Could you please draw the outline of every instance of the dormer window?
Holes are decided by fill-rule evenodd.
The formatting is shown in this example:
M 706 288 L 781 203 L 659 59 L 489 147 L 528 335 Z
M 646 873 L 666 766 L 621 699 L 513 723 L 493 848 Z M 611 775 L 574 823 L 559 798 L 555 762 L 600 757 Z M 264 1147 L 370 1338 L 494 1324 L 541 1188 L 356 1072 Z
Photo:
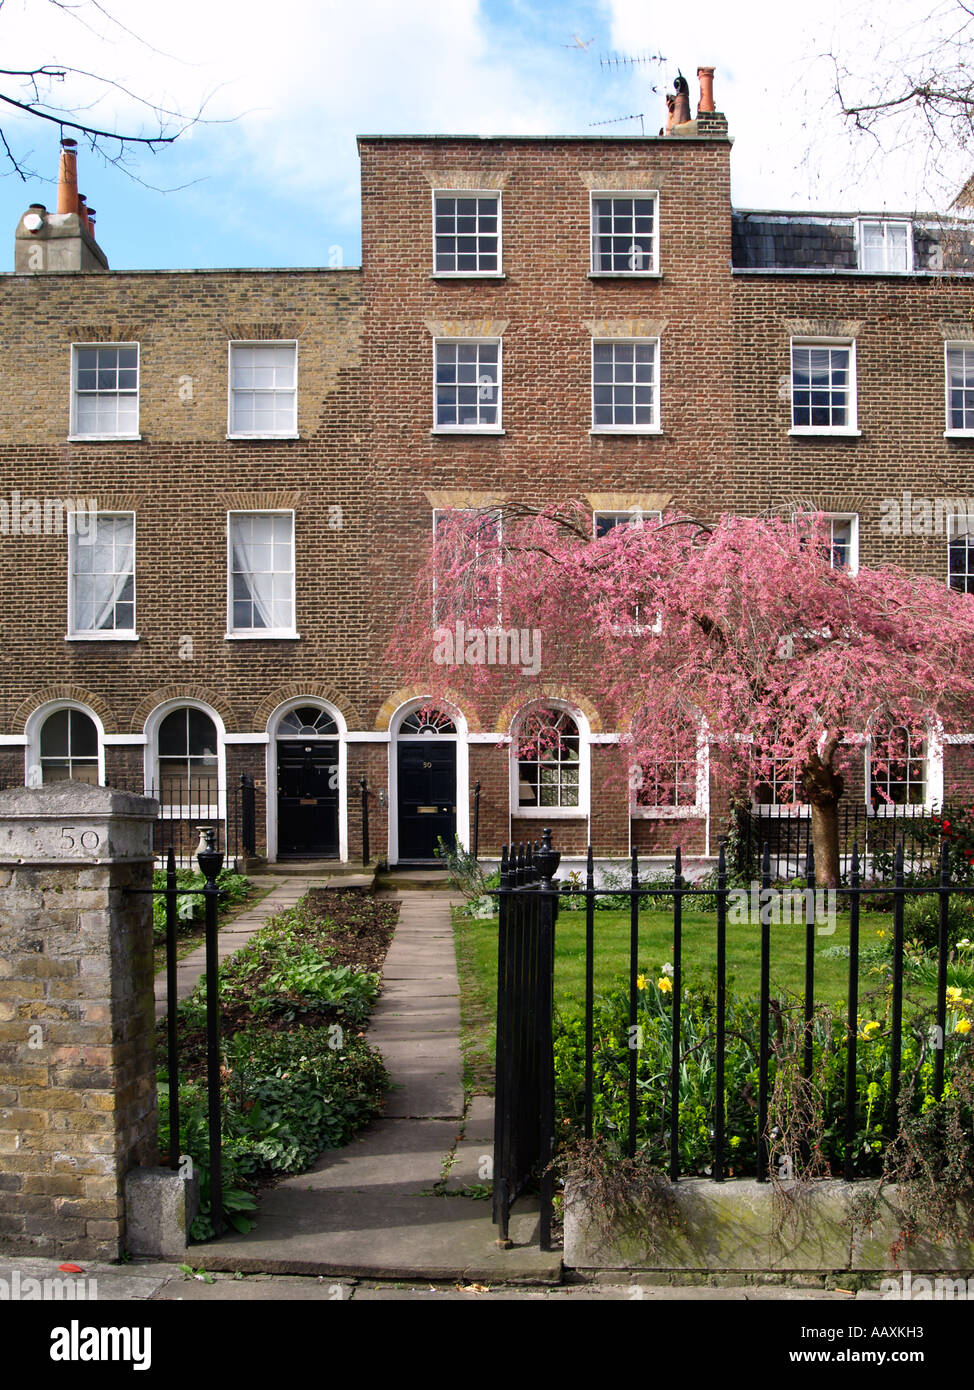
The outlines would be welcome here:
M 859 221 L 858 253 L 859 270 L 892 273 L 909 273 L 912 269 L 912 229 L 909 221 L 864 220 Z

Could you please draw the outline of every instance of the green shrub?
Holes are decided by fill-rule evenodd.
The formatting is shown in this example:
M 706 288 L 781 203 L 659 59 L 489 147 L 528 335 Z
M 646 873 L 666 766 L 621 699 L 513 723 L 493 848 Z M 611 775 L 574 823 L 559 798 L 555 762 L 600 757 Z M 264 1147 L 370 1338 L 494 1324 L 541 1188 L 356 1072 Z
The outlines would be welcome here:
M 185 868 L 176 870 L 177 887 L 185 892 L 177 897 L 177 931 L 187 929 L 204 918 L 204 899 L 201 893 L 189 893 L 184 890 L 204 888 L 205 880 L 200 872 Z M 219 907 L 221 912 L 231 905 L 246 899 L 252 888 L 249 878 L 224 869 L 217 877 L 217 883 L 220 890 Z M 166 899 L 161 895 L 167 886 L 167 871 L 156 869 L 153 875 L 153 935 L 157 944 L 164 943 L 166 938 Z
M 226 1076 L 222 1097 L 222 1151 L 224 1216 L 228 1224 L 241 1231 L 249 1229 L 255 1201 L 244 1187 L 259 1176 L 301 1172 L 313 1163 L 323 1149 L 344 1146 L 355 1132 L 379 1113 L 389 1080 L 380 1055 L 359 1036 L 352 1037 L 335 1026 L 328 1028 L 299 1028 L 287 1033 L 269 1033 L 262 1029 L 241 1030 L 225 1043 Z M 213 1235 L 209 1186 L 209 1138 L 206 1087 L 204 1082 L 190 1081 L 180 1084 L 182 1145 L 200 1172 L 202 1212 L 191 1232 L 196 1240 Z M 160 1084 L 160 1148 L 165 1151 L 169 1144 L 169 1088 Z
M 628 1134 L 630 1041 L 636 1043 L 637 1148 L 665 1167 L 669 1157 L 672 994 L 666 975 L 659 978 L 639 976 L 636 1035 L 630 1033 L 628 984 L 596 999 L 593 1022 L 593 1116 L 595 1137 L 624 1144 Z M 712 984 L 685 987 L 681 1011 L 679 1089 L 680 1113 L 679 1146 L 681 1173 L 710 1174 L 713 1162 L 713 1125 L 716 1095 L 716 1039 L 715 990 Z M 757 1000 L 740 998 L 728 988 L 725 1039 L 725 1165 L 752 1174 L 757 1160 L 757 1116 L 760 1013 Z M 881 1171 L 890 1088 L 889 1053 L 889 995 L 884 989 L 873 1001 L 863 999 L 857 1053 L 857 1100 L 853 1157 L 861 1174 Z M 821 1157 L 837 1175 L 842 1172 L 846 1143 L 845 1103 L 846 1031 L 842 1012 L 819 1007 L 813 1023 L 813 1081 L 821 1112 L 817 1121 Z M 570 1143 L 583 1133 L 585 1072 L 585 1021 L 578 1019 L 556 1025 L 554 1049 L 559 1138 Z M 902 1085 L 915 1076 L 915 1104 L 920 1110 L 933 1104 L 934 1069 L 929 1050 L 929 1018 L 918 1015 L 902 1026 Z M 770 1084 L 801 1072 L 793 1040 L 802 1035 L 800 999 L 772 1000 Z M 970 1051 L 967 1034 L 972 1008 L 959 1000 L 948 1013 L 947 1072 Z M 787 1087 L 778 1086 L 783 1111 L 769 1114 L 770 1129 L 788 1130 L 794 1110 Z
M 257 987 L 251 1005 L 253 1011 L 291 1014 L 312 1010 L 330 1009 L 350 1023 L 364 1024 L 379 994 L 379 977 L 376 973 L 359 971 L 348 966 L 332 967 L 327 954 L 309 943 L 297 949 L 297 953 L 280 957 L 267 976 Z
M 925 952 L 934 953 L 938 950 L 940 905 L 938 896 L 933 894 L 908 898 L 904 906 L 904 934 L 906 939 L 916 941 Z M 948 950 L 955 950 L 958 940 L 974 935 L 974 914 L 971 903 L 967 898 L 951 897 L 948 902 L 947 935 Z

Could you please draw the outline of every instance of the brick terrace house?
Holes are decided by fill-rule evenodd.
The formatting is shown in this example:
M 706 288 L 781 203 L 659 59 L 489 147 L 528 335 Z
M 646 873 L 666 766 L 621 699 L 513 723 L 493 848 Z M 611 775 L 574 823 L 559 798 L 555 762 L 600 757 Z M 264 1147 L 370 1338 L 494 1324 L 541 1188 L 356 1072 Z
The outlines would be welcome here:
M 2 278 L 0 489 L 0 778 L 7 784 L 70 777 L 145 786 L 188 826 L 228 817 L 243 772 L 256 780 L 258 848 L 272 859 L 360 855 L 359 784 L 368 779 L 372 850 L 394 864 L 429 860 L 438 836 L 470 842 L 472 787 L 481 783 L 480 850 L 488 855 L 554 821 L 562 850 L 579 853 L 591 838 L 599 855 L 713 853 L 728 810 L 709 784 L 705 749 L 693 750 L 659 805 L 606 781 L 620 743 L 578 678 L 540 687 L 536 699 L 562 734 L 558 756 L 518 760 L 515 740 L 527 706 L 476 718 L 460 706 L 431 711 L 383 652 L 412 575 L 443 512 L 573 497 L 588 504 L 594 531 L 678 509 L 702 515 L 812 508 L 832 515 L 834 564 L 897 562 L 974 590 L 974 552 L 964 525 L 902 497 L 967 499 L 974 434 L 974 244 L 963 219 L 755 212 L 731 209 L 728 123 L 712 104 L 712 69 L 702 69 L 698 116 L 680 94 L 659 138 L 361 136 L 363 258 L 361 269 L 111 272 L 77 195 L 71 145 L 63 154 L 58 213 L 33 205 L 16 228 L 16 270 Z M 933 729 L 924 746 L 904 749 L 884 788 L 894 801 L 920 808 L 972 785 L 969 731 Z M 789 787 L 758 787 L 756 798 L 794 814 Z M 864 743 L 861 776 L 848 796 L 875 799 Z M 890 498 L 916 523 L 890 535 Z

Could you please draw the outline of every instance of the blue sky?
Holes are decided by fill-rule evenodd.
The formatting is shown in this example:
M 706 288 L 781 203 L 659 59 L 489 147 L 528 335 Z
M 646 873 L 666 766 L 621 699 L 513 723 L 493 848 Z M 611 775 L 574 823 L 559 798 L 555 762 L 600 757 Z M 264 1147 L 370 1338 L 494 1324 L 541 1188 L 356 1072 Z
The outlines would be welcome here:
M 646 134 L 656 134 L 665 116 L 664 96 L 679 68 L 689 77 L 695 102 L 697 65 L 716 65 L 715 95 L 734 136 L 733 195 L 736 206 L 907 210 L 932 203 L 903 149 L 881 165 L 870 149 L 857 155 L 830 102 L 831 50 L 863 73 L 874 70 L 876 44 L 898 20 L 905 42 L 915 37 L 916 0 L 887 0 L 878 17 L 872 0 L 823 0 L 813 9 L 760 0 L 740 6 L 701 0 L 691 9 L 653 0 L 610 0 L 581 4 L 511 0 L 289 0 L 275 9 L 262 0 L 104 0 L 104 12 L 84 1 L 68 12 L 41 0 L 6 0 L 0 9 L 0 43 L 8 68 L 60 63 L 110 76 L 129 91 L 170 109 L 189 112 L 206 100 L 205 120 L 155 156 L 136 155 L 131 170 L 149 189 L 81 148 L 80 187 L 98 212 L 98 237 L 114 268 L 325 265 L 360 261 L 356 133 L 640 134 L 640 121 L 593 125 L 642 113 Z M 59 129 L 3 112 L 1 130 L 33 175 L 26 183 L 6 169 L 0 183 L 3 224 L 9 231 L 0 251 L 0 269 L 12 270 L 14 227 L 30 201 L 54 206 Z M 90 80 L 69 78 L 53 87 L 54 100 L 89 104 L 90 120 L 137 131 L 153 128 L 151 113 L 117 88 L 102 97 Z M 662 54 L 664 62 L 605 68 L 599 58 L 611 54 Z M 940 170 L 946 186 L 966 175 Z M 956 0 L 931 0 L 950 9 Z

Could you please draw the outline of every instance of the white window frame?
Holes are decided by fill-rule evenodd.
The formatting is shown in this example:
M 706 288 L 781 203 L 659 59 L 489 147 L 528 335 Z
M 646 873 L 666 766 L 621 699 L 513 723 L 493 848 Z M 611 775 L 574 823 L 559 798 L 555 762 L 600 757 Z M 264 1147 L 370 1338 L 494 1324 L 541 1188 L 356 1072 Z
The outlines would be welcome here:
M 227 640 L 297 640 L 300 636 L 296 626 L 296 525 L 294 509 L 283 508 L 229 509 L 226 529 L 227 563 L 227 628 L 225 636 Z M 233 621 L 233 576 L 232 519 L 239 516 L 257 516 L 262 515 L 290 517 L 291 529 L 291 601 L 292 625 L 288 628 L 235 628 Z
M 68 513 L 68 561 L 67 574 L 68 628 L 65 641 L 139 641 L 136 623 L 137 605 L 136 571 L 137 567 L 137 517 L 135 511 L 106 511 L 102 512 Z M 133 623 L 130 629 L 76 629 L 75 624 L 75 556 L 79 545 L 88 543 L 74 519 L 81 514 L 85 517 L 85 530 L 90 530 L 93 518 L 96 526 L 100 517 L 130 517 L 132 524 L 132 557 Z
M 299 439 L 298 420 L 299 344 L 297 339 L 287 339 L 243 340 L 228 340 L 227 390 L 228 394 L 227 439 Z M 234 407 L 233 358 L 235 349 L 282 348 L 288 346 L 294 348 L 293 422 L 289 428 L 270 431 L 254 431 L 234 430 Z M 277 390 L 282 388 L 264 388 L 271 390 Z M 245 390 L 252 388 L 239 388 Z
M 661 350 L 659 337 L 638 337 L 634 338 L 591 338 L 591 435 L 657 435 L 663 432 L 660 424 L 661 412 L 660 402 L 661 386 Z M 595 382 L 595 348 L 606 344 L 639 346 L 648 344 L 653 346 L 655 368 L 653 406 L 653 421 L 652 425 L 638 424 L 627 425 L 618 423 L 596 424 Z M 635 413 L 635 399 L 632 407 Z
M 858 429 L 856 342 L 855 338 L 829 338 L 791 337 L 789 347 L 789 379 L 790 383 L 789 398 L 789 410 L 791 422 L 789 434 L 793 436 L 859 436 L 862 432 Z M 796 348 L 803 349 L 826 348 L 844 348 L 849 350 L 849 359 L 846 408 L 847 424 L 842 426 L 822 425 L 813 424 L 796 426 L 794 422 L 795 416 L 795 383 L 794 356 Z
M 598 524 L 599 518 L 609 518 L 613 519 L 610 530 L 620 525 L 626 525 L 636 528 L 648 524 L 659 526 L 662 522 L 662 511 L 657 509 L 644 509 L 636 504 L 628 508 L 618 509 L 609 509 L 601 508 L 593 509 L 593 538 L 598 538 Z
M 219 713 L 210 705 L 191 697 L 176 697 L 161 704 L 152 710 L 145 723 L 144 771 L 146 795 L 153 795 L 162 790 L 159 766 L 159 731 L 162 723 L 169 714 L 187 707 L 197 709 L 210 718 L 216 730 L 216 759 L 217 803 L 192 802 L 189 798 L 183 803 L 161 803 L 160 808 L 163 815 L 172 819 L 174 811 L 185 810 L 187 820 L 226 820 L 227 809 L 226 780 L 225 725 Z
M 758 800 L 756 793 L 760 778 L 756 776 L 750 782 L 750 792 L 751 808 L 754 813 L 768 818 L 793 818 L 810 817 L 811 807 L 809 803 L 796 800 L 792 802 L 763 802 Z M 799 790 L 797 773 L 790 781 L 797 795 Z M 772 769 L 772 783 L 773 791 L 778 780 L 776 770 Z M 755 740 L 752 735 L 746 735 L 746 741 L 753 746 Z M 782 650 L 779 645 L 779 657 Z
M 830 568 L 842 570 L 851 576 L 855 576 L 859 569 L 859 513 L 852 513 L 829 512 L 822 514 L 829 524 L 829 550 Z M 849 556 L 848 565 L 844 567 L 835 565 L 833 556 L 834 534 L 834 522 L 850 522 L 849 549 Z
M 634 506 L 628 509 L 593 509 L 593 539 L 598 539 L 598 518 L 603 517 L 616 518 L 610 530 L 618 526 L 629 526 L 635 528 L 648 524 L 662 525 L 662 511 Z M 647 631 L 657 635 L 662 632 L 662 615 L 658 613 L 653 623 L 640 623 L 638 605 L 631 622 L 613 625 L 613 631 L 619 635 L 636 634 Z
M 867 273 L 886 274 L 910 274 L 913 270 L 913 245 L 912 222 L 907 219 L 897 218 L 866 218 L 857 219 L 857 265 L 859 270 Z M 868 267 L 864 264 L 865 252 L 865 231 L 866 227 L 879 227 L 882 231 L 884 263 L 882 267 Z M 906 267 L 890 267 L 888 229 L 892 227 L 902 227 L 906 229 Z
M 503 531 L 503 516 L 501 508 L 456 507 L 458 508 L 434 508 L 432 515 L 432 531 L 434 545 L 436 541 L 437 527 L 440 518 L 457 515 L 491 517 L 496 526 L 498 540 L 502 541 Z M 501 568 L 499 561 L 496 580 L 497 607 L 496 620 L 499 626 L 502 621 Z M 441 627 L 437 616 L 436 577 L 435 572 L 432 577 L 433 581 L 433 629 Z
M 497 189 L 468 189 L 434 188 L 432 192 L 431 214 L 432 236 L 432 278 L 459 279 L 498 279 L 505 278 L 503 267 L 503 231 L 502 191 Z M 491 198 L 496 200 L 497 212 L 497 268 L 493 270 L 441 270 L 437 268 L 436 260 L 437 254 L 436 199 L 441 197 L 452 198 Z M 479 244 L 477 254 L 479 259 Z M 479 232 L 477 238 L 479 243 Z
M 68 442 L 89 442 L 123 440 L 140 440 L 139 424 L 141 401 L 141 354 L 139 342 L 75 342 L 71 343 L 69 430 Z M 136 422 L 134 431 L 98 432 L 81 432 L 78 423 L 78 351 L 103 348 L 114 349 L 136 349 L 137 386 L 135 391 L 136 413 Z
M 709 742 L 704 721 L 700 720 L 697 725 L 696 735 L 695 798 L 693 805 L 678 806 L 670 805 L 644 805 L 637 802 L 638 787 L 630 785 L 630 818 L 635 819 L 656 820 L 705 819 L 709 810 Z
M 98 771 L 97 784 L 103 786 L 105 782 L 105 736 L 103 722 L 91 708 L 78 701 L 67 699 L 59 699 L 41 705 L 28 716 L 25 726 L 26 745 L 25 754 L 25 786 L 32 787 L 43 785 L 43 767 L 41 753 L 41 736 L 43 728 L 50 716 L 63 710 L 80 712 L 93 721 L 97 737 L 97 765 Z
M 434 337 L 433 342 L 433 388 L 432 392 L 433 414 L 433 427 L 431 433 L 435 435 L 500 435 L 504 433 L 503 424 L 503 341 L 501 337 Z M 496 422 L 492 424 L 464 424 L 446 425 L 438 423 L 437 379 L 438 357 L 441 346 L 470 346 L 493 345 L 497 346 Z
M 974 408 L 969 412 L 972 422 L 970 427 L 955 428 L 952 423 L 951 388 L 951 375 L 950 356 L 951 352 L 963 352 L 965 356 L 965 383 L 970 381 L 970 386 L 965 385 L 962 389 L 974 391 L 974 340 L 950 340 L 945 342 L 944 368 L 945 372 L 945 438 L 957 438 L 974 437 Z M 966 373 L 968 361 L 970 365 L 970 374 Z
M 509 804 L 511 817 L 515 819 L 586 819 L 590 813 L 591 737 L 589 722 L 582 712 L 566 701 L 552 698 L 535 700 L 520 709 L 511 724 Z M 540 807 L 519 804 L 519 759 L 517 753 L 519 727 L 522 720 L 534 711 L 542 708 L 553 709 L 566 713 L 575 723 L 578 730 L 579 744 L 578 776 L 579 798 L 577 806 Z
M 947 583 L 949 588 L 959 593 L 974 593 L 974 532 L 971 528 L 967 515 L 960 516 L 955 513 L 947 516 Z M 968 581 L 970 587 L 958 588 L 950 583 L 953 576 L 950 561 L 950 547 L 962 537 L 966 537 L 966 554 L 967 564 L 964 576 Z M 959 529 L 963 522 L 963 530 Z
M 888 803 L 879 798 L 874 811 L 879 816 L 919 816 L 936 809 L 942 804 L 943 790 L 943 743 L 942 730 L 927 719 L 924 732 L 923 775 L 923 798 L 922 802 Z M 867 807 L 872 807 L 872 763 L 874 735 L 876 724 L 874 719 L 867 734 L 865 745 L 865 802 Z
M 590 278 L 659 278 L 660 208 L 660 198 L 657 190 L 606 190 L 591 190 L 589 207 L 590 215 Z M 595 203 L 596 199 L 632 199 L 652 200 L 654 204 L 654 224 L 652 254 L 652 264 L 647 267 L 623 270 L 603 270 L 597 264 L 596 244 L 598 239 L 595 222 Z

